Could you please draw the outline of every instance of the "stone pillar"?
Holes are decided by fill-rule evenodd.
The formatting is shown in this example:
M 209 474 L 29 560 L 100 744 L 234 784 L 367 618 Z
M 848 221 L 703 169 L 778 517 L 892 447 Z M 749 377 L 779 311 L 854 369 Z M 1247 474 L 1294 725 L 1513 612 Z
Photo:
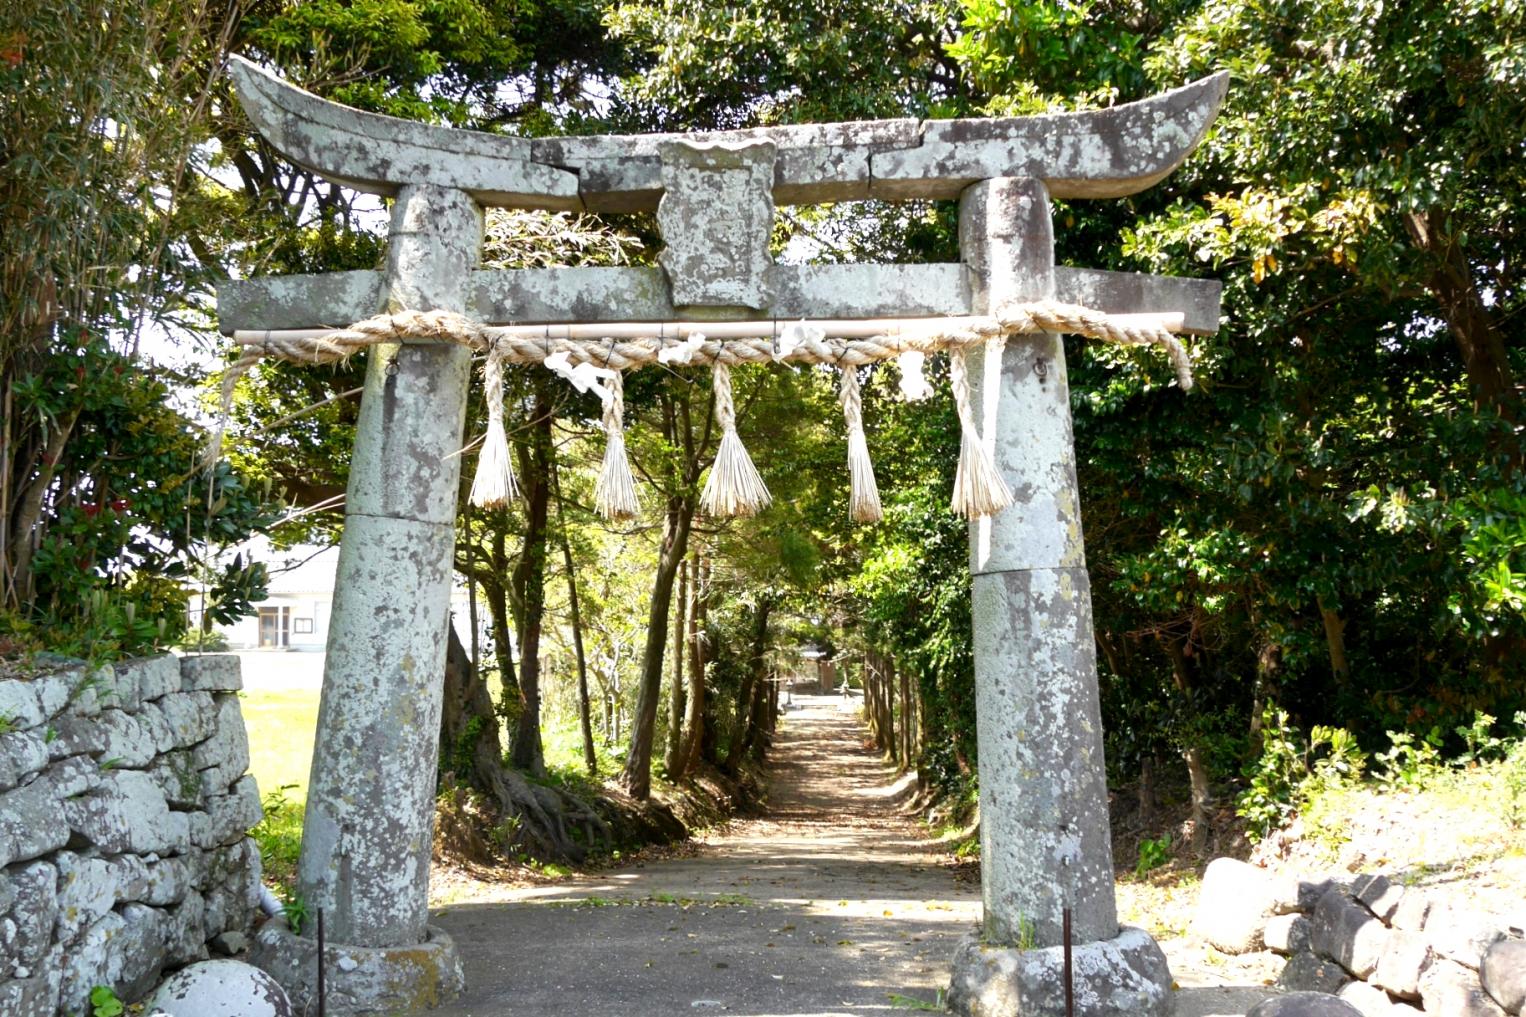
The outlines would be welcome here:
M 427 926 L 429 874 L 456 511 L 471 355 L 465 347 L 429 342 L 376 345 L 370 352 L 351 468 L 297 881 L 310 920 L 299 937 L 272 935 L 256 949 L 260 960 L 300 1001 L 309 998 L 317 964 L 311 920 L 324 908 L 330 957 L 326 966 L 329 1012 L 416 1012 L 448 1000 L 463 986 L 459 961 L 449 937 Z M 391 308 L 465 310 L 481 243 L 482 211 L 465 192 L 431 186 L 402 187 L 393 207 L 388 260 Z
M 1063 909 L 1071 909 L 1077 1014 L 1167 1014 L 1170 978 L 1162 953 L 1146 933 L 1118 927 L 1089 587 L 1084 556 L 1065 359 L 1058 335 L 1011 336 L 1001 359 L 974 356 L 970 369 L 984 436 L 1016 500 L 1010 509 L 970 525 L 982 853 L 983 927 L 957 954 L 949 1001 L 953 1011 L 973 1015 L 1064 1014 Z M 1041 181 L 997 178 L 970 186 L 961 197 L 960 239 L 978 314 L 1005 303 L 1054 297 L 1053 242 L 1048 194 Z

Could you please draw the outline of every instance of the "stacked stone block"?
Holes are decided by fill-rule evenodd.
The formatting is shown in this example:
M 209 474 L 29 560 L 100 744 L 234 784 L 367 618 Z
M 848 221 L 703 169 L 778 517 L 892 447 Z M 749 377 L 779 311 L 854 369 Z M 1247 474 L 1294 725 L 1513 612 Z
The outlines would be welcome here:
M 1441 1017 L 1499 1017 L 1522 1014 L 1526 1004 L 1526 943 L 1519 930 L 1505 930 L 1494 920 L 1439 899 L 1423 890 L 1398 884 L 1381 875 L 1360 875 L 1351 880 L 1281 878 L 1246 863 L 1222 857 L 1209 864 L 1193 928 L 1206 942 L 1226 952 L 1239 953 L 1265 948 L 1290 958 L 1276 984 L 1286 990 L 1328 993 L 1345 1000 L 1367 1017 L 1403 1017 L 1429 1013 Z
M 238 658 L 231 656 L 178 657 L 167 654 L 93 668 L 77 662 L 59 663 L 39 673 L 0 679 L 0 1013 L 8 1017 L 78 1017 L 89 1013 L 88 994 L 95 985 L 108 985 L 124 1000 L 140 999 L 158 982 L 164 969 L 240 949 L 258 905 L 261 870 L 259 852 L 247 831 L 261 819 L 259 794 L 248 768 L 248 744 L 236 693 L 242 686 Z

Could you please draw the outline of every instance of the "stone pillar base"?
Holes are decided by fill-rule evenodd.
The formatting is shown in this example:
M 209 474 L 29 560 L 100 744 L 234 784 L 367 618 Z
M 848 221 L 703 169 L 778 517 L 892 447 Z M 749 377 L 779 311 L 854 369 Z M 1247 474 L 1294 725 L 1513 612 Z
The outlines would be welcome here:
M 947 1001 L 948 1010 L 963 1017 L 1065 1017 L 1063 947 L 1024 950 L 983 945 L 977 932 L 965 937 L 956 950 Z M 1114 939 L 1073 945 L 1072 962 L 1076 1017 L 1169 1017 L 1175 1012 L 1172 979 L 1165 956 L 1151 936 L 1139 928 L 1123 927 Z
M 400 1015 L 421 1013 L 453 1000 L 464 987 L 464 976 L 454 942 L 444 931 L 429 925 L 424 942 L 418 945 L 375 948 L 325 942 L 324 963 L 326 1012 L 334 1017 L 375 1014 Z M 295 934 L 280 920 L 267 922 L 256 934 L 249 961 L 272 975 L 287 991 L 296 1013 L 316 1013 L 317 940 Z

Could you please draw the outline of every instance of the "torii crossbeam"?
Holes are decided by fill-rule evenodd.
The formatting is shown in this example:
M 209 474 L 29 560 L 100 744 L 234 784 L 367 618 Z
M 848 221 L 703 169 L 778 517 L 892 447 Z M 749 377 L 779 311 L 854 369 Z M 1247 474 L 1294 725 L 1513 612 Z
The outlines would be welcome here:
M 1224 73 L 1139 102 L 1091 112 L 1015 118 L 818 124 L 702 134 L 523 139 L 428 126 L 357 111 L 314 97 L 235 57 L 230 73 L 256 129 L 294 162 L 331 180 L 394 199 L 386 270 L 236 281 L 218 293 L 223 332 L 339 327 L 387 310 L 451 311 L 485 323 L 693 322 L 982 316 L 1018 301 L 1059 300 L 1117 314 L 1172 314 L 1179 330 L 1206 335 L 1219 325 L 1218 283 L 1054 266 L 1050 198 L 1107 198 L 1135 193 L 1165 178 L 1192 152 L 1213 120 L 1228 83 Z M 984 926 L 956 955 L 949 1004 L 960 1014 L 1062 1014 L 1062 911 L 1071 911 L 1079 1015 L 1163 1015 L 1171 1012 L 1170 973 L 1153 939 L 1117 923 L 1092 628 L 1063 348 L 1055 333 L 1012 336 L 1001 356 L 972 370 L 994 462 L 1015 496 L 1011 508 L 970 524 L 981 792 Z M 427 887 L 455 516 L 470 356 L 465 346 L 410 340 L 380 346 L 370 355 L 352 464 L 298 880 L 306 904 L 328 914 L 328 1000 L 331 1013 L 408 1012 L 439 1005 L 463 984 L 453 943 L 427 924 Z M 872 199 L 958 198 L 961 262 L 936 265 L 776 266 L 767 252 L 775 205 Z M 597 211 L 655 210 L 666 246 L 658 268 L 477 269 L 484 206 Z M 312 996 L 317 944 L 272 922 L 259 934 L 255 958 L 289 988 L 300 1006 Z

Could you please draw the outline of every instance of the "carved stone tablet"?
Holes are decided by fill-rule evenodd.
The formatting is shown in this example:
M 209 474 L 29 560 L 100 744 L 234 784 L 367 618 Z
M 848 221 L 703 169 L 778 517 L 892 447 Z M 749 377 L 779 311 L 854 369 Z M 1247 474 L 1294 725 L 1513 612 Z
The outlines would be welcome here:
M 770 142 L 700 144 L 674 141 L 661 145 L 663 196 L 657 210 L 658 225 L 667 246 L 658 258 L 669 279 L 674 307 L 694 306 L 764 308 L 770 304 L 768 273 L 772 260 L 768 250 L 773 221 L 772 192 L 776 146 Z

